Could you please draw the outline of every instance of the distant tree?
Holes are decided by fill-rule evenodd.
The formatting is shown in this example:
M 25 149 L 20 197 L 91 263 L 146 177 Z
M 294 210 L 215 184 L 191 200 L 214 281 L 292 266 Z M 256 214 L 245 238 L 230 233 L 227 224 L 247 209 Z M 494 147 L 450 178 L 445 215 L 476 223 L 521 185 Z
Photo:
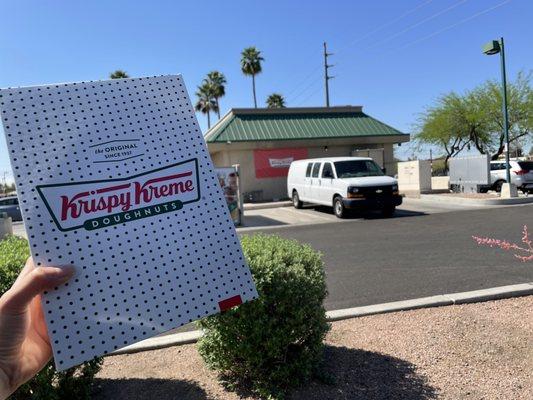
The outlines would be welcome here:
M 441 148 L 445 153 L 444 168 L 447 172 L 449 158 L 453 157 L 457 155 L 470 145 L 473 135 L 477 132 L 477 137 L 482 137 L 484 133 L 484 126 L 479 112 L 471 107 L 472 105 L 463 97 L 453 92 L 440 97 L 435 105 L 427 109 L 421 116 L 416 130 L 415 141 L 421 144 L 428 144 Z
M 120 79 L 129 78 L 129 76 L 125 71 L 121 70 L 116 70 L 110 74 L 110 78 L 113 79 Z
M 285 101 L 284 97 L 280 94 L 276 93 L 272 93 L 274 94 L 269 95 L 266 101 L 267 108 L 285 108 Z
M 490 154 L 493 160 L 497 159 L 504 152 L 505 146 L 504 126 L 503 121 L 501 84 L 496 81 L 489 81 L 479 87 L 474 89 L 469 95 L 474 106 L 483 112 L 482 118 L 486 126 L 486 134 L 480 138 L 474 137 L 473 143 L 482 154 Z M 509 142 L 518 148 L 523 142 L 533 139 L 533 90 L 531 83 L 532 72 L 526 73 L 520 72 L 514 82 L 509 82 L 507 86 Z
M 494 161 L 504 152 L 504 135 L 502 109 L 501 88 L 499 82 L 489 81 L 462 95 L 451 92 L 439 98 L 434 106 L 430 107 L 422 114 L 416 129 L 415 140 L 420 144 L 430 144 L 440 147 L 445 153 L 445 163 L 446 167 L 450 157 L 454 157 L 466 148 L 473 146 L 482 154 L 489 154 Z M 516 81 L 509 83 L 507 87 L 508 93 L 509 135 L 510 141 L 515 147 L 533 137 L 533 91 L 530 84 L 531 74 L 519 73 Z
M 208 130 L 211 126 L 210 115 L 211 110 L 216 112 L 218 110 L 217 105 L 215 101 L 211 86 L 208 84 L 204 83 L 199 86 L 196 92 L 197 100 L 195 107 L 196 111 L 199 111 L 207 116 L 208 126 Z
M 533 145 L 532 145 L 529 151 L 529 155 L 532 156 L 533 156 Z
M 249 47 L 244 49 L 241 53 L 241 69 L 243 74 L 248 75 L 252 77 L 252 84 L 254 103 L 255 108 L 257 108 L 256 88 L 255 81 L 255 76 L 262 71 L 262 67 L 261 63 L 265 59 L 261 56 L 261 52 L 254 47 Z
M 216 104 L 216 109 L 219 120 L 220 118 L 220 109 L 219 98 L 225 96 L 225 85 L 227 82 L 225 76 L 221 73 L 217 71 L 212 71 L 207 74 L 207 76 L 202 83 L 209 85 L 211 90 L 212 95 Z

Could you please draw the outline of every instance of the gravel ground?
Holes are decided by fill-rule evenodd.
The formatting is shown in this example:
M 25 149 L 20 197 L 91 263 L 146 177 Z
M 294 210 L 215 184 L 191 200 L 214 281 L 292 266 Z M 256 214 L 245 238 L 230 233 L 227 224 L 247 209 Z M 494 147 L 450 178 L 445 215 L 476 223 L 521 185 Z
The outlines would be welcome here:
M 335 322 L 327 338 L 326 355 L 326 367 L 335 378 L 335 385 L 329 385 L 313 382 L 289 396 L 294 400 L 351 399 L 531 399 L 533 391 L 533 296 L 474 304 L 426 309 L 386 314 Z M 94 397 L 98 399 L 177 399 L 184 400 L 217 399 L 230 400 L 249 397 L 225 391 L 217 382 L 215 374 L 204 367 L 194 345 L 188 345 L 136 354 L 107 357 L 98 378 Z

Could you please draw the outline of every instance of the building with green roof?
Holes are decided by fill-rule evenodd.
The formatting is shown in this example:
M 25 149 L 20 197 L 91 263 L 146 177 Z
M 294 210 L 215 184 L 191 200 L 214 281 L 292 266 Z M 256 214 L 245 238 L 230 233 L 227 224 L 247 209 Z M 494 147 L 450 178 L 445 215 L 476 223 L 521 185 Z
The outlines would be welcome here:
M 286 108 L 270 109 L 238 108 L 232 109 L 205 134 L 205 139 L 215 166 L 220 167 L 239 164 L 241 168 L 240 183 L 246 200 L 261 201 L 286 198 L 286 176 L 290 162 L 296 159 L 342 156 L 370 156 L 392 175 L 397 171 L 393 156 L 393 145 L 409 141 L 409 136 L 363 112 L 360 106 L 338 107 Z

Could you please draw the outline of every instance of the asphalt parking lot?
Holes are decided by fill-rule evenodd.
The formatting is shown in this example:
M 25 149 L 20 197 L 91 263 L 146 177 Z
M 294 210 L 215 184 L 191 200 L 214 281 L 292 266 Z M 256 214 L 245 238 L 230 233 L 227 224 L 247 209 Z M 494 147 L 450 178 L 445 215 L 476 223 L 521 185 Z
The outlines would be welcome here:
M 285 226 L 304 225 L 310 225 L 328 223 L 341 223 L 356 220 L 364 220 L 366 216 L 354 214 L 350 218 L 344 219 L 339 219 L 334 215 L 331 207 L 310 205 L 306 205 L 301 209 L 296 209 L 292 207 L 282 207 L 253 210 L 245 210 L 244 225 L 238 229 L 239 232 L 272 229 Z M 402 217 L 416 215 L 425 215 L 450 212 L 463 210 L 482 209 L 486 209 L 488 206 L 457 205 L 449 204 L 442 204 L 416 199 L 404 198 L 403 204 L 397 208 L 395 217 Z M 376 214 L 370 216 L 378 216 Z

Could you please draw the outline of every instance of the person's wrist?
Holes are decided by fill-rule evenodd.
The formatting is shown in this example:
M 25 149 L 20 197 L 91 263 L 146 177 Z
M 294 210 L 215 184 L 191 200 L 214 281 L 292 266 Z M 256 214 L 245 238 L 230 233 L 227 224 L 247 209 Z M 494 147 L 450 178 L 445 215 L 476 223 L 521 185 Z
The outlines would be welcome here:
M 4 400 L 8 398 L 19 386 L 13 379 L 5 370 L 0 364 L 0 400 Z

